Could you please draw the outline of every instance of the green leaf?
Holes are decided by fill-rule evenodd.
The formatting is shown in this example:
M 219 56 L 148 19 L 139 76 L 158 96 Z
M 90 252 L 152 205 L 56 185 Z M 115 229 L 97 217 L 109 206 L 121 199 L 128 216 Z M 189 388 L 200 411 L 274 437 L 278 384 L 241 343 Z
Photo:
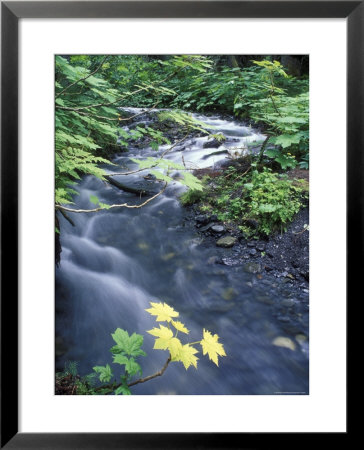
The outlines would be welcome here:
M 277 207 L 275 205 L 269 204 L 262 204 L 260 205 L 259 206 L 259 211 L 263 213 L 270 213 L 276 211 Z
M 124 395 L 131 395 L 131 392 L 128 386 L 126 385 L 121 385 L 114 391 L 116 396 L 121 394 Z
M 301 134 L 297 133 L 292 135 L 287 134 L 283 134 L 275 138 L 274 141 L 276 145 L 281 145 L 283 149 L 289 147 L 293 144 L 297 144 L 299 143 L 301 139 Z
M 135 374 L 139 372 L 140 376 L 142 375 L 142 371 L 141 366 L 133 359 L 135 358 L 130 358 L 126 364 L 125 367 L 125 369 L 128 373 L 130 377 L 135 375 Z
M 99 200 L 97 196 L 94 195 L 90 195 L 90 201 L 94 204 L 96 205 L 99 204 Z
M 129 358 L 124 355 L 123 355 L 119 353 L 119 354 L 114 355 L 113 360 L 113 362 L 118 364 L 123 365 L 127 364 L 129 360 Z
M 122 329 L 117 328 L 115 332 L 111 335 L 117 345 L 112 348 L 112 352 L 116 354 L 116 350 L 129 356 L 146 356 L 145 352 L 140 348 L 143 344 L 143 336 L 134 332 L 130 337 L 128 332 Z
M 99 373 L 99 378 L 101 382 L 109 382 L 113 374 L 110 366 L 108 365 L 110 364 L 106 364 L 106 366 L 97 366 L 93 367 L 93 370 L 97 373 Z

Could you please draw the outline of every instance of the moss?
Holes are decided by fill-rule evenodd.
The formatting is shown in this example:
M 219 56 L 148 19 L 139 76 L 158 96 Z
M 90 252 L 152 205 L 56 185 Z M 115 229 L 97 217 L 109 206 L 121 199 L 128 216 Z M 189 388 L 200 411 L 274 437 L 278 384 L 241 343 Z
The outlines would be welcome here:
M 204 196 L 204 192 L 199 190 L 196 190 L 190 189 L 180 196 L 180 201 L 182 205 L 187 206 L 192 205 L 202 200 Z

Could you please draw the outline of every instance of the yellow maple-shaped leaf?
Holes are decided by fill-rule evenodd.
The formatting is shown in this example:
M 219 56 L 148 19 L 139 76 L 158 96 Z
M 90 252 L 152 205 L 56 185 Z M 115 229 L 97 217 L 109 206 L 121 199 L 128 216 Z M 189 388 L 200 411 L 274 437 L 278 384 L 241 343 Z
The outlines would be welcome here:
M 168 347 L 169 352 L 170 350 L 171 357 L 172 359 L 177 357 L 179 354 L 182 348 L 182 344 L 180 340 L 177 338 L 173 337 L 169 342 Z
M 218 366 L 218 355 L 222 356 L 226 356 L 224 348 L 222 344 L 218 342 L 219 337 L 217 334 L 213 335 L 208 331 L 204 329 L 203 332 L 203 338 L 200 342 L 203 349 L 203 355 L 208 354 L 210 359 Z
M 182 322 L 178 321 L 176 321 L 172 320 L 171 322 L 172 324 L 177 330 L 187 334 L 189 333 L 189 331 Z
M 153 306 L 150 308 L 145 310 L 152 315 L 157 316 L 156 321 L 165 321 L 169 322 L 171 321 L 173 317 L 178 317 L 179 315 L 180 314 L 167 304 L 165 303 L 155 303 L 151 302 L 149 303 Z
M 148 331 L 148 333 L 156 337 L 157 337 L 153 348 L 156 349 L 169 350 L 171 354 L 172 359 L 176 357 L 179 353 L 182 347 L 181 341 L 177 338 L 173 337 L 173 332 L 168 328 L 160 324 L 159 328 L 154 328 Z
M 184 345 L 183 345 L 174 361 L 181 361 L 183 364 L 186 370 L 188 369 L 190 365 L 193 365 L 197 370 L 197 362 L 198 358 L 194 355 L 199 352 L 193 347 L 188 344 Z

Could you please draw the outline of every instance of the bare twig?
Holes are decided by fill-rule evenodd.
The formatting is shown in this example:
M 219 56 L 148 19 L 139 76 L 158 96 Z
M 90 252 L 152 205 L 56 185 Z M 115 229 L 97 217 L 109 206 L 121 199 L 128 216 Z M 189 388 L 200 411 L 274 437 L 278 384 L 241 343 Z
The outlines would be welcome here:
M 161 191 L 151 197 L 141 204 L 137 205 L 130 205 L 126 203 L 109 205 L 106 209 L 105 207 L 100 207 L 92 209 L 74 209 L 66 207 L 61 205 L 57 205 L 55 206 L 56 210 L 72 212 L 73 213 L 92 213 L 97 212 L 102 210 L 106 210 L 114 208 L 118 208 L 123 207 L 131 209 L 137 209 L 142 207 L 152 201 L 159 196 L 164 192 L 166 188 L 168 183 L 165 183 L 165 184 Z
M 166 362 L 162 368 L 162 369 L 155 373 L 151 375 L 144 378 L 141 378 L 132 382 L 127 385 L 129 387 L 134 386 L 134 385 L 146 382 L 152 379 L 163 375 L 168 366 L 171 361 L 171 356 L 170 354 Z M 113 391 L 123 384 L 121 383 L 117 384 L 113 383 L 112 384 L 100 386 L 95 388 L 95 392 L 96 391 L 107 389 Z
M 169 357 L 166 362 L 162 369 L 154 374 L 146 377 L 145 378 L 141 378 L 135 381 L 128 384 L 128 387 L 134 386 L 134 385 L 146 382 L 150 380 L 159 376 L 163 375 L 163 374 L 167 368 L 171 360 L 171 355 L 169 355 Z
M 265 149 L 271 136 L 269 135 L 268 134 L 262 145 L 260 151 L 258 159 L 258 163 L 260 164 L 262 162 Z

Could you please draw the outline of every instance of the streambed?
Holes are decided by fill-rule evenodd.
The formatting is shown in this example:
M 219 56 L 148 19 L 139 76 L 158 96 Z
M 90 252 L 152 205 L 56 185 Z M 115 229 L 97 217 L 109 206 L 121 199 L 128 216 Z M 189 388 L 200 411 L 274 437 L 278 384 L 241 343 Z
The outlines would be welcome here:
M 154 338 L 145 331 L 155 327 L 155 320 L 145 311 L 151 301 L 165 301 L 180 312 L 180 319 L 190 330 L 188 341 L 193 342 L 201 339 L 203 328 L 218 334 L 227 354 L 217 367 L 199 352 L 198 371 L 191 367 L 186 371 L 181 363 L 171 363 L 163 376 L 133 387 L 132 394 L 234 394 L 243 395 L 289 393 L 308 394 L 308 294 L 304 290 L 291 287 L 266 272 L 263 277 L 253 273 L 243 264 L 228 265 L 216 264 L 216 257 L 223 258 L 234 254 L 234 249 L 219 249 L 199 233 L 185 208 L 180 205 L 177 197 L 185 189 L 176 182 L 168 187 L 164 193 L 143 208 L 131 210 L 123 208 L 103 211 L 93 214 L 71 214 L 75 227 L 60 216 L 62 253 L 60 266 L 56 270 L 56 368 L 61 371 L 66 360 L 77 360 L 80 375 L 90 373 L 95 365 L 111 364 L 112 358 L 109 348 L 114 344 L 110 334 L 118 327 L 144 335 L 144 349 L 149 356 L 140 358 L 144 376 L 160 370 L 167 359 L 167 351 L 153 350 Z M 207 137 L 194 137 L 177 146 L 165 156 L 180 164 L 183 154 L 184 165 L 193 168 L 213 167 L 230 156 L 226 153 L 207 146 Z M 93 208 L 89 196 L 97 196 L 102 203 L 117 204 L 122 203 L 137 204 L 144 200 L 91 177 L 85 177 L 77 187 L 79 195 L 75 197 L 75 208 Z M 265 139 L 259 132 L 241 123 L 215 116 L 194 115 L 214 128 L 214 133 L 221 132 L 228 138 L 225 144 L 233 152 L 238 148 Z M 138 167 L 128 158 L 158 155 L 152 148 L 141 149 L 136 146 L 114 157 L 114 163 L 133 169 Z M 129 185 L 157 192 L 162 185 L 154 180 L 145 180 L 142 173 L 113 178 Z M 115 173 L 115 168 L 111 166 L 106 169 Z M 138 120 L 148 122 L 142 115 Z M 130 112 L 138 112 L 130 107 Z

